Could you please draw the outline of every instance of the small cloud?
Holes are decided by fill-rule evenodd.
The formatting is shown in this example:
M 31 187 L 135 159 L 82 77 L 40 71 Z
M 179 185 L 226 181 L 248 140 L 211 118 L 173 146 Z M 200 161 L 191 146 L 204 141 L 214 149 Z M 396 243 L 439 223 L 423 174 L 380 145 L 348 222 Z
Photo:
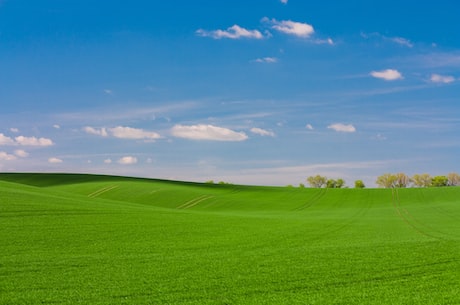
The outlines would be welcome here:
M 340 123 L 336 123 L 328 126 L 327 128 L 332 129 L 338 132 L 344 132 L 351 133 L 356 132 L 356 128 L 353 125 L 349 124 L 348 125 Z
M 64 161 L 60 159 L 55 157 L 52 157 L 48 159 L 48 162 L 52 164 L 58 164 L 63 162 Z
M 105 128 L 101 128 L 99 129 L 88 126 L 87 126 L 83 128 L 84 131 L 89 134 L 97 135 L 105 137 L 109 135 L 108 134 Z
M 113 161 L 109 158 L 107 159 L 105 159 L 104 162 L 106 164 L 111 164 L 112 162 Z
M 400 37 L 389 37 L 391 38 L 386 38 L 393 42 L 398 44 L 404 46 L 411 48 L 413 47 L 413 43 L 411 42 L 407 39 Z
M 258 58 L 254 60 L 255 62 L 260 63 L 274 63 L 278 62 L 278 59 L 274 57 L 264 57 L 262 58 Z
M 19 136 L 15 138 L 16 143 L 23 146 L 50 146 L 54 145 L 53 141 L 51 139 L 43 138 L 29 137 Z
M 26 151 L 18 149 L 19 150 L 15 150 L 15 152 L 14 152 L 16 156 L 23 158 L 27 157 L 29 155 Z
M 14 155 L 12 155 L 2 151 L 0 151 L 0 160 L 9 161 L 15 160 L 18 158 Z
M 307 38 L 311 36 L 314 32 L 314 27 L 306 23 L 297 22 L 290 20 L 285 20 L 279 21 L 275 19 L 270 19 L 265 17 L 261 20 L 264 22 L 270 23 L 272 28 L 280 32 L 285 34 L 292 35 L 303 38 Z
M 398 80 L 399 79 L 403 79 L 403 78 L 402 74 L 398 71 L 393 69 L 385 69 L 387 70 L 377 71 L 373 71 L 369 74 L 373 77 L 381 79 L 388 81 Z
M 146 163 L 148 164 L 152 164 L 153 163 L 153 159 L 151 158 L 147 158 Z
M 7 136 L 6 136 L 2 133 L 0 133 L 0 145 L 15 145 L 15 141 L 11 138 Z
M 230 129 L 225 128 L 211 125 L 197 124 L 199 125 L 184 126 L 186 125 L 175 125 L 171 131 L 174 137 L 184 138 L 192 140 L 199 140 L 222 141 L 243 141 L 248 139 L 248 136 L 243 132 L 237 132 Z
M 373 140 L 382 141 L 388 140 L 387 139 L 387 137 L 381 134 L 377 134 L 376 136 L 372 137 Z
M 110 128 L 109 130 L 113 136 L 117 138 L 128 139 L 146 139 L 153 140 L 161 138 L 161 137 L 158 133 L 135 128 L 119 126 L 114 128 Z
M 19 131 L 19 129 L 17 128 L 10 128 L 10 131 L 14 133 L 18 133 Z
M 118 161 L 119 164 L 125 165 L 129 165 L 136 164 L 137 162 L 137 158 L 132 156 L 127 156 L 120 158 Z
M 448 76 L 436 74 L 432 74 L 430 80 L 431 82 L 436 83 L 451 83 L 455 81 L 455 78 L 451 76 Z
M 333 45 L 335 44 L 333 40 L 330 38 L 326 38 L 328 39 L 318 39 L 313 42 L 316 44 L 326 44 Z
M 103 90 L 105 94 L 109 95 L 113 95 L 113 91 L 109 89 L 105 89 Z
M 256 30 L 248 30 L 239 26 L 235 24 L 225 30 L 220 30 L 220 29 L 212 31 L 207 31 L 202 29 L 196 30 L 196 34 L 203 37 L 210 37 L 216 39 L 228 38 L 229 39 L 239 39 L 243 38 L 250 39 L 261 39 L 264 37 L 260 31 Z
M 58 129 L 62 128 L 59 126 L 61 125 L 56 124 L 55 125 L 54 123 L 53 128 Z
M 279 1 L 283 4 L 287 4 L 288 2 L 288 0 L 281 0 Z
M 255 134 L 262 136 L 267 136 L 274 137 L 275 135 L 275 133 L 271 131 L 266 130 L 259 128 L 251 128 L 250 131 Z
M 304 127 L 306 127 L 306 129 L 310 130 L 314 130 L 313 126 L 310 124 L 308 124 Z

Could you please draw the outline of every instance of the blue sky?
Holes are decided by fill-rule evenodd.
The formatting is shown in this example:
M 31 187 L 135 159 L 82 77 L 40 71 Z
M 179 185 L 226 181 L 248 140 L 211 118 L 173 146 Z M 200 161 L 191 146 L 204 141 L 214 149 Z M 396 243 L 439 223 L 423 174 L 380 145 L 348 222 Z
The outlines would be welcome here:
M 0 171 L 79 172 L 100 173 L 196 181 L 212 180 L 246 184 L 283 185 L 305 183 L 308 176 L 319 174 L 332 178 L 344 178 L 350 187 L 359 178 L 372 187 L 377 176 L 387 172 L 446 174 L 453 171 L 460 172 L 460 40 L 458 36 L 458 15 L 460 3 L 451 0 L 429 1 L 307 1 L 293 0 L 225 1 L 41 1 L 0 0 Z

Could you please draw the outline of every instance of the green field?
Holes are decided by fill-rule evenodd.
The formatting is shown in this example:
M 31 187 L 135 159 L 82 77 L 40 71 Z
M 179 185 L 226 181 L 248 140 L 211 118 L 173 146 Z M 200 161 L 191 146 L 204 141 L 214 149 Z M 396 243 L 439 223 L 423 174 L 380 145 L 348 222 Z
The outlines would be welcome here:
M 321 189 L 200 184 L 108 176 L 61 174 L 0 174 L 0 304 L 424 304 L 460 304 L 460 187 L 412 189 Z

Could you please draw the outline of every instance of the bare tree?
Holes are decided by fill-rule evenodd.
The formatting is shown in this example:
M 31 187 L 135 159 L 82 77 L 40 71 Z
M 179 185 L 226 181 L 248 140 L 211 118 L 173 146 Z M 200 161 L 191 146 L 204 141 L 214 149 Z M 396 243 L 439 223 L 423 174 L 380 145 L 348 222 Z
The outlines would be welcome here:
M 460 175 L 458 173 L 452 172 L 447 175 L 448 181 L 448 185 L 451 186 L 459 186 L 460 184 Z
M 411 179 L 412 183 L 417 187 L 430 187 L 432 184 L 432 178 L 429 174 L 425 173 L 423 174 L 415 174 Z
M 410 179 L 406 174 L 402 173 L 398 173 L 396 174 L 395 175 L 396 179 L 395 183 L 395 187 L 404 188 L 408 186 L 411 180 Z
M 397 178 L 396 175 L 389 173 L 387 173 L 382 175 L 377 178 L 376 183 L 379 187 L 388 188 L 394 188 L 396 185 Z

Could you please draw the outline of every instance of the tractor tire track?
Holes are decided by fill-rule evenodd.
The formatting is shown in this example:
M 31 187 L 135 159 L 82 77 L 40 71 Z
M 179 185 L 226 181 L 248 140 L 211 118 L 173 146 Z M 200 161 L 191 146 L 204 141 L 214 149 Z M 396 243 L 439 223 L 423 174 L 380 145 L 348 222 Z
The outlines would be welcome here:
M 213 196 L 207 195 L 203 195 L 188 201 L 181 205 L 176 208 L 179 209 L 188 209 L 197 205 L 197 204 L 206 200 L 215 197 Z
M 119 187 L 117 186 L 119 185 L 112 185 L 100 189 L 94 192 L 87 195 L 88 197 L 93 198 L 94 198 L 102 194 L 112 190 Z

